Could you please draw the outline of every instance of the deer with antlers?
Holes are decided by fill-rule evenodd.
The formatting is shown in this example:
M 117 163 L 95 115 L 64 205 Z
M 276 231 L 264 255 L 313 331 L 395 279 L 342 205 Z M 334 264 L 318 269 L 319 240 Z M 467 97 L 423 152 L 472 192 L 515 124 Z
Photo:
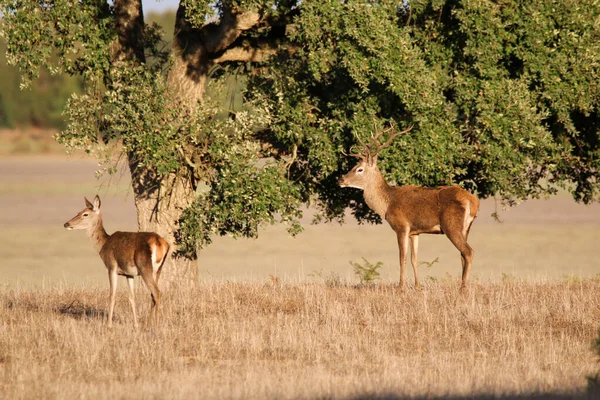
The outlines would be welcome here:
M 100 198 L 96 196 L 93 203 L 84 198 L 86 207 L 64 225 L 67 230 L 85 230 L 94 247 L 98 252 L 108 271 L 110 291 L 108 326 L 111 327 L 116 296 L 117 276 L 122 275 L 127 278 L 129 289 L 129 299 L 133 313 L 134 327 L 137 328 L 137 320 L 134 293 L 134 276 L 140 275 L 151 293 L 152 303 L 148 322 L 153 321 L 155 326 L 158 326 L 159 316 L 160 292 L 158 285 L 158 280 L 170 246 L 159 234 L 152 232 L 118 232 L 108 235 L 103 226 L 102 217 L 100 210 Z
M 356 135 L 362 149 L 358 151 L 351 151 L 349 155 L 359 158 L 359 163 L 338 182 L 341 187 L 351 187 L 363 190 L 366 204 L 388 222 L 397 235 L 400 261 L 400 288 L 403 289 L 405 284 L 405 268 L 409 242 L 411 246 L 411 261 L 414 273 L 416 288 L 420 287 L 417 267 L 418 235 L 423 233 L 434 234 L 445 234 L 462 255 L 462 282 L 461 289 L 465 289 L 474 251 L 467 242 L 470 229 L 479 208 L 479 201 L 477 197 L 459 186 L 444 186 L 432 188 L 413 186 L 390 186 L 384 179 L 377 166 L 377 154 L 390 144 L 394 138 L 410 131 L 412 127 L 400 132 L 395 131 L 392 123 L 387 130 L 378 131 L 376 121 L 370 144 L 366 144 Z M 389 137 L 383 144 L 379 144 L 379 139 L 389 132 Z

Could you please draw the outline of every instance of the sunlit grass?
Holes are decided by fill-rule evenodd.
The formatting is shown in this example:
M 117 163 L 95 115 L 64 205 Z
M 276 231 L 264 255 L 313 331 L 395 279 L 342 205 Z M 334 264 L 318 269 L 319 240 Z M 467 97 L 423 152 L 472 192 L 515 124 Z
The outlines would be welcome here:
M 165 291 L 162 324 L 157 330 L 134 330 L 125 290 L 119 293 L 116 310 L 116 325 L 111 331 L 104 323 L 108 290 L 59 287 L 42 291 L 12 290 L 0 293 L 0 384 L 5 398 L 295 398 L 341 398 L 367 395 L 424 397 L 550 394 L 584 395 L 587 377 L 598 367 L 590 345 L 600 325 L 599 282 L 591 280 L 576 282 L 528 282 L 519 280 L 473 285 L 467 294 L 459 295 L 458 282 L 428 284 L 423 291 L 400 292 L 394 285 L 355 286 L 308 283 L 284 283 L 274 280 L 264 283 L 203 282 L 195 289 Z M 137 288 L 138 310 L 145 317 L 150 301 L 146 288 Z

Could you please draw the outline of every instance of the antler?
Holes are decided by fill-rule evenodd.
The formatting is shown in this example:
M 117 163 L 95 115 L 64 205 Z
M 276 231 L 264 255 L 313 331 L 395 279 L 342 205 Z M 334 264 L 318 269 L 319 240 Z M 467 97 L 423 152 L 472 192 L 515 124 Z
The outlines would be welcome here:
M 341 152 L 346 156 L 350 156 L 362 159 L 365 159 L 369 157 L 370 153 L 369 146 L 366 145 L 359 136 L 358 136 L 355 131 L 354 135 L 355 137 L 359 142 L 363 149 L 362 151 L 355 151 L 355 145 L 351 146 L 350 148 L 350 152 L 348 153 L 342 150 Z
M 389 128 L 383 131 L 379 132 L 377 129 L 377 124 L 374 118 L 374 128 L 375 134 L 372 139 L 369 149 L 370 149 L 370 156 L 374 158 L 383 149 L 390 145 L 393 139 L 400 135 L 404 134 L 412 130 L 415 125 L 412 125 L 404 131 L 398 132 L 396 131 L 391 134 L 386 142 L 382 144 L 379 144 L 378 140 L 381 135 L 388 132 L 393 131 L 395 127 L 393 122 L 390 122 Z M 371 146 L 375 146 L 375 151 L 371 150 Z
M 414 125 L 412 125 L 404 131 L 398 132 L 393 132 L 384 144 L 379 144 L 379 139 L 382 135 L 394 130 L 395 126 L 391 121 L 389 128 L 378 132 L 376 119 L 373 117 L 374 125 L 374 133 L 371 134 L 371 140 L 368 145 L 355 133 L 356 138 L 362 147 L 363 151 L 356 152 L 351 149 L 350 156 L 368 160 L 370 161 L 374 159 L 381 150 L 390 145 L 393 139 L 398 136 L 411 131 Z
M 355 134 L 354 136 L 355 136 L 362 146 L 363 147 L 363 151 L 355 151 L 355 145 L 351 146 L 349 154 L 343 151 L 342 150 L 343 155 L 350 156 L 362 159 L 366 159 L 370 154 L 369 148 L 362 141 L 359 136 Z

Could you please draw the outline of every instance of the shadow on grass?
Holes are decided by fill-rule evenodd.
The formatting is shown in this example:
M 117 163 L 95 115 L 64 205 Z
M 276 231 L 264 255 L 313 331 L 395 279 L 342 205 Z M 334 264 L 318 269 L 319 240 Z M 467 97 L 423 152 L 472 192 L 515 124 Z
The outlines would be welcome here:
M 406 399 L 417 400 L 596 400 L 600 399 L 600 391 L 593 390 L 589 392 L 561 393 L 538 393 L 514 395 L 501 395 L 479 394 L 475 394 L 467 396 L 447 396 L 405 397 L 392 394 L 376 395 L 366 394 L 348 398 L 347 400 L 402 400 Z
M 88 306 L 77 300 L 75 300 L 70 303 L 61 305 L 54 310 L 60 314 L 69 316 L 78 319 L 88 318 L 91 319 L 100 319 L 102 320 L 106 318 L 107 314 L 104 310 L 97 309 L 97 308 Z M 115 315 L 115 321 L 117 319 Z

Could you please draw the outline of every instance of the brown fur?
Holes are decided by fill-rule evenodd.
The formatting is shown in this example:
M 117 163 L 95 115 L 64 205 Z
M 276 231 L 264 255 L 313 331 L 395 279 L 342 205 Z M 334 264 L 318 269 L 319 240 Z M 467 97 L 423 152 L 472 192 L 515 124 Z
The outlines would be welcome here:
M 462 288 L 466 287 L 468 275 L 472 262 L 473 250 L 467 243 L 468 234 L 479 207 L 479 201 L 476 196 L 457 186 L 447 186 L 432 188 L 413 186 L 392 187 L 385 182 L 377 166 L 376 154 L 362 157 L 362 161 L 340 180 L 340 186 L 363 189 L 367 205 L 385 219 L 397 234 L 400 260 L 400 285 L 403 289 L 405 282 L 405 266 L 409 240 L 411 245 L 411 261 L 415 277 L 415 286 L 420 287 L 417 269 L 418 235 L 422 233 L 437 234 L 445 233 L 461 254 L 463 270 L 462 275 Z M 465 217 L 468 205 L 470 221 Z
M 160 264 L 165 254 L 164 246 L 168 249 L 168 245 L 164 239 L 157 234 L 152 232 L 123 232 L 117 231 L 108 237 L 100 252 L 100 256 L 106 264 L 116 263 L 118 267 L 118 275 L 131 276 L 142 275 L 142 270 L 148 260 L 151 262 L 151 256 L 153 248 L 157 248 L 156 261 Z M 131 274 L 126 271 L 135 269 L 135 273 Z
M 389 187 L 391 200 L 388 206 L 385 217 L 392 227 L 396 226 L 399 230 L 401 226 L 408 224 L 410 235 L 417 235 L 423 233 L 444 233 L 443 229 L 439 231 L 430 229 L 434 226 L 444 224 L 449 227 L 452 223 L 450 210 L 464 209 L 466 202 L 470 204 L 470 216 L 475 217 L 480 201 L 473 195 L 458 186 L 445 186 L 434 188 L 411 186 L 403 186 L 401 187 Z
M 100 198 L 96 196 L 93 204 L 86 199 L 86 207 L 73 218 L 63 225 L 68 229 L 80 229 L 85 230 L 108 270 L 110 287 L 110 295 L 108 323 L 111 327 L 116 293 L 116 276 L 121 275 L 127 278 L 130 291 L 129 297 L 134 317 L 134 326 L 137 326 L 137 320 L 133 287 L 133 279 L 135 275 L 140 275 L 151 292 L 152 305 L 148 322 L 154 318 L 154 324 L 158 325 L 159 315 L 160 293 L 158 282 L 169 248 L 168 243 L 159 235 L 153 232 L 115 232 L 111 235 L 107 234 L 103 226 L 100 210 Z M 155 251 L 156 265 L 152 261 L 152 255 Z

